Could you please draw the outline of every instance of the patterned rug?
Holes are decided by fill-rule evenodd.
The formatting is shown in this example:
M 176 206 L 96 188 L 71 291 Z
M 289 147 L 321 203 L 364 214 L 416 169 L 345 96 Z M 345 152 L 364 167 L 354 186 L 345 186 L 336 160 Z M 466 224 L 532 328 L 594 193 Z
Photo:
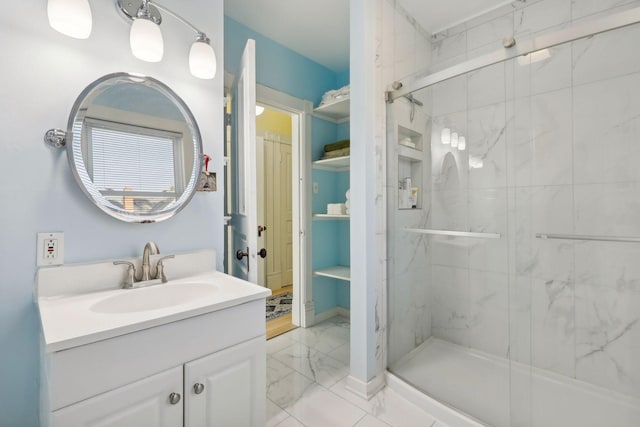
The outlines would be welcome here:
M 292 309 L 292 292 L 287 292 L 274 296 L 268 297 L 266 300 L 266 321 L 272 320 L 281 316 L 291 313 Z

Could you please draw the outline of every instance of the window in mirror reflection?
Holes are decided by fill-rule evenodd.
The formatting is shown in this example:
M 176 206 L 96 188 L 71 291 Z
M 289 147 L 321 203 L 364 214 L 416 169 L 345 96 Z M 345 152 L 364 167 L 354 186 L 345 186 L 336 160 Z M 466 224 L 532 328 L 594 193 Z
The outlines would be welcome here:
M 115 205 L 127 211 L 138 212 L 160 209 L 176 201 L 184 190 L 185 180 L 183 156 L 181 150 L 182 134 L 155 129 L 144 128 L 124 124 L 92 119 L 87 119 L 85 123 L 87 171 L 97 190 L 108 200 Z

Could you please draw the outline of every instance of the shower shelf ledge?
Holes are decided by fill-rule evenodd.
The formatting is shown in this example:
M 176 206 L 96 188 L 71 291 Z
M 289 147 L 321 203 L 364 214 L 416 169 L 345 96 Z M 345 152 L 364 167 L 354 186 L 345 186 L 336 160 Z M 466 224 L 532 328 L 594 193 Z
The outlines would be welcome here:
M 423 234 L 432 235 L 437 235 L 455 237 L 467 237 L 471 238 L 492 239 L 500 239 L 502 234 L 496 233 L 467 232 L 447 230 L 426 229 L 405 228 L 404 231 Z

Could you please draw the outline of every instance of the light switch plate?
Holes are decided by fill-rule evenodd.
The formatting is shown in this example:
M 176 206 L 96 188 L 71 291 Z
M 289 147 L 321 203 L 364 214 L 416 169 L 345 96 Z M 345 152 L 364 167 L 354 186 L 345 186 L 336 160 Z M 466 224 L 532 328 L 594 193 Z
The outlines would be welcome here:
M 43 266 L 60 265 L 64 264 L 64 233 L 60 232 L 52 232 L 48 233 L 37 233 L 37 266 Z

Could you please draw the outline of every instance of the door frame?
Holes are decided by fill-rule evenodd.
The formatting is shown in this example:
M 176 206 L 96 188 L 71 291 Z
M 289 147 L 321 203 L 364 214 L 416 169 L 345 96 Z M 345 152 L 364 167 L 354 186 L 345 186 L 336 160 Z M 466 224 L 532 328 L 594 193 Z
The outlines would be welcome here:
M 266 107 L 292 115 L 292 204 L 294 208 L 293 219 L 293 288 L 292 323 L 298 326 L 307 327 L 314 324 L 314 308 L 312 291 L 311 268 L 311 249 L 309 236 L 311 228 L 311 192 L 309 191 L 311 178 L 311 157 L 309 152 L 311 145 L 311 125 L 313 109 L 312 102 L 300 99 L 260 84 L 256 84 L 256 101 Z

